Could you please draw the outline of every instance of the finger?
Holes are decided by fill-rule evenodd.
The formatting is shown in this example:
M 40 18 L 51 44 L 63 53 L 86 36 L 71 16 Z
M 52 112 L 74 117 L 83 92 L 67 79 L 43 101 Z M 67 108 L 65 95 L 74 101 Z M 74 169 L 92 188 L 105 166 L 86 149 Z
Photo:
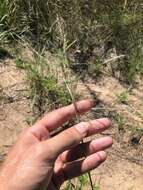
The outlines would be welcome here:
M 87 135 L 88 131 L 88 126 L 86 125 L 82 125 L 78 126 L 75 126 L 66 130 L 62 132 L 56 136 L 46 141 L 44 141 L 41 143 L 42 145 L 43 152 L 45 152 L 44 157 L 49 160 L 53 160 L 57 159 L 58 156 L 63 152 L 74 147 L 80 143 L 83 138 Z
M 64 163 L 69 162 L 71 162 L 81 158 L 86 157 L 97 152 L 104 150 L 112 146 L 113 142 L 112 138 L 110 137 L 105 137 L 95 140 L 93 140 L 93 141 L 81 144 L 77 146 L 71 150 L 70 151 L 66 151 L 62 154 L 60 158 L 61 158 Z
M 93 105 L 93 101 L 91 100 L 85 100 L 72 104 L 68 106 L 58 109 L 48 114 L 42 119 L 36 123 L 33 127 L 30 128 L 29 131 L 40 140 L 46 140 L 49 136 L 49 132 L 50 132 L 57 128 L 61 126 L 67 121 L 74 117 L 77 114 L 82 114 L 91 109 Z
M 65 165 L 63 169 L 63 173 L 64 173 L 65 180 L 71 179 L 75 177 L 79 176 L 87 172 L 96 168 L 102 163 L 106 160 L 107 156 L 107 153 L 103 151 L 99 152 L 98 152 L 82 160 L 76 161 Z
M 54 137 L 48 140 L 43 142 L 42 145 L 43 148 L 42 148 L 45 153 L 45 155 L 47 158 L 56 159 L 59 155 L 60 154 L 67 150 L 68 150 L 74 147 L 80 143 L 83 139 L 85 137 L 89 135 L 92 135 L 100 131 L 102 131 L 108 128 L 111 122 L 108 119 L 104 118 L 103 119 L 95 120 L 90 122 L 90 124 L 87 122 L 83 122 L 70 128 L 66 130 Z M 47 147 L 51 149 L 48 151 L 47 152 Z
M 76 125 L 77 127 L 79 126 L 80 128 L 80 125 L 87 125 L 88 130 L 87 137 L 88 137 L 95 134 L 100 133 L 107 129 L 111 126 L 111 120 L 110 120 L 107 118 L 102 118 L 100 119 L 92 120 L 88 122 L 82 122 Z
M 62 108 L 56 110 L 46 115 L 42 120 L 37 123 L 37 125 L 44 126 L 50 131 L 51 131 L 62 125 L 67 121 L 71 119 L 77 114 L 82 114 L 91 109 L 93 105 L 93 101 L 91 100 L 85 100 L 78 102 Z

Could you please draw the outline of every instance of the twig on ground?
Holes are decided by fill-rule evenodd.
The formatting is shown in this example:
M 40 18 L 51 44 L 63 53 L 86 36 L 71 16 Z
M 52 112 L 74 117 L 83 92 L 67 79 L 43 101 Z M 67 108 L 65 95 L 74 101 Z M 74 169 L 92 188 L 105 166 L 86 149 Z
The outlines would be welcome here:
M 105 64 L 115 61 L 119 59 L 127 57 L 124 55 L 118 55 L 120 56 L 116 56 L 110 59 L 105 60 L 103 64 Z

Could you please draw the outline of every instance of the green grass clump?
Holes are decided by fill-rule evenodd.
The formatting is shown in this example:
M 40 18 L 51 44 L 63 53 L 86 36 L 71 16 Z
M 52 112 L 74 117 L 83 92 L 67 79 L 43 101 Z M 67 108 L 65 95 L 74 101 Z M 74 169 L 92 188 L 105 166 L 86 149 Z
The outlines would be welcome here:
M 114 119 L 118 126 L 118 130 L 120 131 L 124 131 L 125 127 L 125 123 L 126 123 L 125 119 L 123 115 L 119 113 L 117 113 L 114 115 Z
M 100 46 L 104 46 L 104 58 L 108 50 L 113 46 L 116 50 L 117 55 L 125 55 L 125 59 L 121 62 L 119 62 L 118 67 L 123 79 L 129 83 L 134 81 L 137 74 L 143 74 L 143 55 L 142 46 L 143 34 L 142 30 L 143 24 L 142 19 L 143 15 L 142 8 L 142 0 L 134 1 L 130 0 L 126 1 L 118 1 L 112 0 L 100 1 L 64 0 L 59 1 L 57 0 L 39 0 L 35 1 L 31 0 L 27 1 L 19 0 L 20 1 L 14 0 L 13 1 L 7 0 L 0 0 L 0 41 L 4 41 L 5 37 L 9 40 L 16 38 L 24 37 L 32 41 L 34 47 L 39 50 L 44 47 L 48 48 L 50 51 L 54 51 L 58 49 L 64 48 L 65 42 L 68 46 L 74 42 L 75 42 L 70 48 L 79 49 L 85 53 L 89 53 L 91 57 L 95 47 Z
M 128 100 L 129 92 L 128 91 L 125 91 L 121 92 L 121 93 L 117 95 L 117 101 L 120 103 L 127 104 Z
M 66 185 L 65 190 L 82 190 L 87 188 L 89 183 L 88 174 L 85 174 L 77 178 L 76 183 L 74 184 L 70 181 L 68 181 Z M 94 190 L 100 190 L 100 187 L 96 185 L 93 186 Z
M 24 60 L 20 57 L 16 59 L 16 66 L 21 69 L 25 70 L 27 74 L 27 80 L 29 84 L 30 95 L 31 103 L 32 108 L 34 113 L 37 114 L 37 118 L 38 117 L 47 111 L 49 111 L 52 109 L 54 109 L 71 103 L 71 98 L 69 93 L 66 87 L 65 83 L 60 83 L 58 80 L 57 76 L 51 72 L 50 71 L 50 66 L 41 55 L 35 55 L 35 56 L 34 60 L 29 62 Z
M 118 55 L 125 55 L 125 59 L 117 64 L 123 79 L 128 82 L 131 82 L 135 80 L 137 74 L 143 74 L 143 54 L 142 47 L 143 33 L 142 31 L 143 27 L 142 16 L 143 18 L 142 5 L 142 0 L 137 1 L 133 0 L 124 1 L 106 0 L 95 1 L 93 0 L 89 1 L 75 0 L 36 0 L 38 1 L 31 0 L 27 1 L 19 0 L 0 0 L 0 41 L 4 41 L 5 37 L 9 40 L 16 38 L 22 38 L 29 39 L 37 50 L 41 50 L 44 46 L 51 51 L 54 51 L 58 49 L 64 49 L 65 43 L 67 47 L 75 41 L 71 48 L 79 49 L 84 52 L 90 52 L 91 56 L 95 46 L 104 46 L 104 58 L 106 54 L 109 48 L 110 49 L 109 45 L 115 48 Z

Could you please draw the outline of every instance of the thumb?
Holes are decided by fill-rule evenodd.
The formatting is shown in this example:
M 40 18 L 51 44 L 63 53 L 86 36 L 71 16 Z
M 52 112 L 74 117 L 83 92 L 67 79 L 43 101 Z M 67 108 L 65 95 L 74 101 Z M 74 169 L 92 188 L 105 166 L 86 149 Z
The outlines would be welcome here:
M 52 160 L 50 161 L 57 159 L 57 158 L 60 154 L 66 150 L 70 149 L 79 144 L 83 139 L 83 138 L 87 136 L 89 127 L 89 124 L 85 122 L 82 122 L 77 125 L 62 132 L 56 136 L 46 141 L 42 142 L 43 146 L 42 144 L 43 149 L 45 149 L 45 153 L 44 155 L 45 159 Z

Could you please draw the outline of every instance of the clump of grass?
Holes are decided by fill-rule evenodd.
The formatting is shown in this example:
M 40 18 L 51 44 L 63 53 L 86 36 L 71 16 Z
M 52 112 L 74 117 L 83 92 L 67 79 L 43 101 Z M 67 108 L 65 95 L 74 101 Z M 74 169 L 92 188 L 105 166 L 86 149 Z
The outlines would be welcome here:
M 125 1 L 94 1 L 70 0 L 72 1 L 62 0 L 61 1 L 55 0 L 49 0 L 35 1 L 31 0 L 27 1 L 17 0 L 12 1 L 8 0 L 5 1 L 1 0 L 0 7 L 0 23 L 2 30 L 0 35 L 9 35 L 9 38 L 13 38 L 19 36 L 25 36 L 25 38 L 29 39 L 33 42 L 33 46 L 38 50 L 40 50 L 44 47 L 48 48 L 50 51 L 54 51 L 58 49 L 63 48 L 66 42 L 67 47 L 75 41 L 74 48 L 79 49 L 84 52 L 90 52 L 90 57 L 95 47 L 104 45 L 104 58 L 107 52 L 111 47 L 106 47 L 110 45 L 116 49 L 118 55 L 125 54 L 125 59 L 121 62 L 118 63 L 118 68 L 123 78 L 128 82 L 132 82 L 135 78 L 137 74 L 143 73 L 143 65 L 142 38 L 143 40 L 142 31 L 142 0 L 134 1 L 128 0 L 126 4 Z
M 117 95 L 117 101 L 120 103 L 127 104 L 128 100 L 129 92 L 128 91 L 125 91 L 121 92 L 121 93 Z
M 95 78 L 100 76 L 103 70 L 103 68 L 104 68 L 102 63 L 100 59 L 96 59 L 95 61 L 90 63 L 89 65 L 89 69 L 88 72 L 89 70 L 89 75 L 93 77 L 91 78 Z
M 59 86 L 55 77 L 51 75 L 50 75 L 46 77 L 41 76 L 41 75 L 38 71 L 33 69 L 34 68 L 30 68 L 29 71 L 29 75 L 28 79 L 30 84 L 31 90 L 31 95 L 33 100 L 34 100 L 33 104 L 38 107 L 39 111 L 44 113 L 46 110 L 46 105 L 50 108 L 55 108 L 58 106 L 64 105 L 68 104 L 69 100 L 69 95 L 66 90 L 66 89 L 63 85 Z M 48 100 L 48 106 L 47 104 L 46 100 L 47 102 Z
M 88 174 L 85 174 L 77 178 L 76 183 L 72 184 L 72 182 L 71 181 L 67 182 L 65 189 L 66 190 L 82 190 L 87 188 L 88 186 Z M 100 190 L 100 187 L 96 185 L 94 185 L 93 188 L 95 190 Z
M 58 81 L 58 77 L 53 73 L 50 72 L 50 68 L 51 66 L 45 60 L 45 58 L 38 54 L 34 58 L 33 62 L 32 60 L 28 62 L 24 60 L 20 57 L 16 59 L 16 66 L 21 69 L 25 70 L 27 74 L 27 80 L 30 88 L 30 97 L 32 101 L 31 104 L 33 111 L 38 117 L 43 114 L 43 113 L 52 109 L 66 105 L 71 103 L 71 99 L 68 91 L 66 87 L 65 83 L 61 83 Z
M 124 116 L 122 114 L 118 113 L 117 112 L 114 116 L 114 119 L 118 126 L 118 130 L 120 131 L 124 131 L 125 129 L 125 122 L 126 124 Z

